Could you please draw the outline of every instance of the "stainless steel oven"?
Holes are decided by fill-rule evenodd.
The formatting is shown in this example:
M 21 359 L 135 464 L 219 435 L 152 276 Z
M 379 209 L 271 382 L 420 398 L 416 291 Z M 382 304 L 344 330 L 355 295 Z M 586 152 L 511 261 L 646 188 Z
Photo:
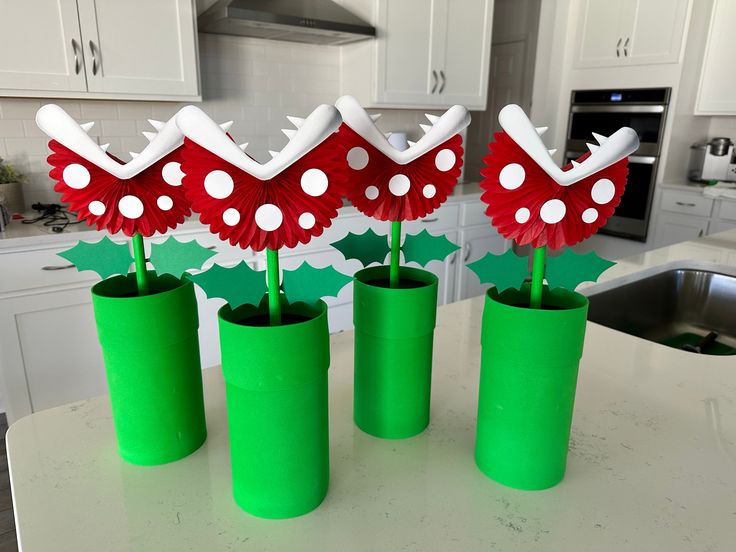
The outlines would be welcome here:
M 656 176 L 671 88 L 653 88 L 649 89 L 586 90 L 573 91 L 567 133 L 565 163 L 589 151 L 585 142 L 594 142 L 592 132 L 608 136 L 620 127 L 627 126 L 633 128 L 639 135 L 640 147 L 629 159 L 629 174 L 626 190 L 614 214 L 598 232 L 646 242 Z

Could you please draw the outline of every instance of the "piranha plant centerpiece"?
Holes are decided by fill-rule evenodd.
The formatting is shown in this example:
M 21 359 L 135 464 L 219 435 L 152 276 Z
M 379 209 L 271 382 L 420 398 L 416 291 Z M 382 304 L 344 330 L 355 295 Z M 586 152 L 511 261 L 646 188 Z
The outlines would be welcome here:
M 116 244 L 106 237 L 96 243 L 81 243 L 60 254 L 79 269 L 96 271 L 104 280 L 92 287 L 93 308 L 104 359 L 119 453 L 128 462 L 144 465 L 159 464 L 179 459 L 199 448 L 206 436 L 198 337 L 198 316 L 193 284 L 181 275 L 189 268 L 197 269 L 214 253 L 193 242 L 181 243 L 170 237 L 162 243 L 150 245 L 150 259 L 146 258 L 144 237 L 176 227 L 191 211 L 183 190 L 180 160 L 183 138 L 172 117 L 168 122 L 150 121 L 157 132 L 144 133 L 151 143 L 128 163 L 123 163 L 92 140 L 87 133 L 93 123 L 78 124 L 58 106 L 50 104 L 39 109 L 36 119 L 38 126 L 51 137 L 49 163 L 53 167 L 49 174 L 56 182 L 55 189 L 79 219 L 113 234 L 120 232 L 132 239 L 133 256 L 128 243 Z M 155 270 L 146 270 L 149 259 Z M 135 271 L 128 273 L 132 263 Z
M 481 332 L 482 351 L 475 460 L 480 469 L 494 480 L 515 488 L 533 490 L 552 487 L 564 477 L 579 363 L 582 354 L 588 303 L 586 298 L 573 290 L 582 281 L 595 281 L 602 272 L 614 264 L 591 253 L 579 256 L 568 249 L 558 256 L 547 258 L 547 250 L 570 246 L 592 235 L 613 213 L 624 191 L 628 171 L 626 158 L 640 146 L 636 132 L 624 126 L 607 138 L 594 133 L 597 144 L 588 144 L 590 151 L 561 169 L 555 164 L 540 136 L 546 128 L 535 128 L 518 105 L 507 105 L 498 115 L 503 132 L 496 133 L 485 161 L 482 199 L 488 206 L 486 212 L 502 236 L 533 248 L 531 283 L 522 283 L 529 274 L 527 258 L 518 257 L 510 250 L 500 256 L 489 255 L 468 265 L 483 281 L 496 284 L 486 293 Z
M 294 271 L 285 271 L 281 283 L 279 265 L 279 249 L 305 243 L 328 227 L 342 205 L 344 172 L 334 134 L 341 122 L 335 107 L 322 104 L 305 119 L 290 117 L 297 128 L 285 130 L 290 142 L 263 165 L 245 153 L 246 144 L 239 147 L 215 122 L 195 106 L 182 109 L 176 121 L 186 138 L 183 165 L 185 190 L 200 218 L 221 239 L 245 249 L 266 250 L 266 274 L 254 270 L 243 262 L 231 268 L 216 266 L 191 278 L 211 297 L 222 297 L 228 302 L 218 313 L 223 370 L 226 386 L 234 497 L 239 506 L 253 515 L 274 519 L 298 516 L 318 507 L 326 495 L 329 478 L 327 372 L 329 365 L 329 339 L 326 305 L 320 297 L 335 294 L 351 279 L 329 267 L 317 270 L 305 262 Z
M 470 116 L 463 106 L 454 106 L 441 116 L 427 115 L 430 125 L 421 125 L 425 133 L 420 140 L 403 151 L 394 148 L 375 124 L 375 116 L 369 115 L 354 98 L 345 95 L 335 103 L 344 121 L 337 135 L 344 149 L 345 169 L 348 175 L 345 195 L 357 209 L 367 216 L 390 223 L 390 247 L 388 235 L 378 236 L 371 229 L 360 235 L 349 235 L 333 245 L 348 258 L 359 259 L 365 266 L 374 262 L 382 263 L 359 271 L 354 275 L 354 316 L 355 336 L 354 367 L 354 419 L 357 426 L 368 434 L 384 438 L 406 438 L 422 432 L 429 424 L 433 335 L 435 325 L 438 278 L 429 271 L 400 265 L 402 251 L 406 262 L 416 262 L 422 266 L 434 260 L 441 260 L 458 248 L 444 237 L 431 236 L 426 230 L 416 235 L 406 235 L 402 246 L 401 223 L 423 217 L 437 209 L 448 197 L 460 176 L 463 150 L 460 132 L 470 123 Z M 383 264 L 388 254 L 391 258 L 388 265 Z

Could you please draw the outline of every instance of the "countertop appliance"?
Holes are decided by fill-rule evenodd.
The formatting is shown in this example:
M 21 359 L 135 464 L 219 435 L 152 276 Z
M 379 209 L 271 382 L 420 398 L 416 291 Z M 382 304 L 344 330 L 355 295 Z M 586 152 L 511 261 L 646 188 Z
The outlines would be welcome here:
M 608 136 L 623 126 L 631 127 L 638 133 L 641 147 L 629 158 L 629 172 L 627 185 L 620 204 L 599 233 L 612 235 L 639 241 L 646 241 L 658 165 L 671 91 L 671 88 L 648 88 L 643 89 L 576 90 L 572 92 L 567 134 L 565 159 L 567 163 L 589 151 L 585 143 L 593 141 L 592 132 Z
M 198 17 L 198 28 L 199 32 L 226 34 L 259 38 L 326 45 L 341 45 L 375 37 L 376 29 L 342 6 L 331 0 L 219 0 Z
M 734 153 L 734 144 L 729 138 L 717 137 L 706 143 L 697 143 L 692 145 L 688 173 L 688 179 L 697 182 L 720 181 L 736 181 L 736 157 Z

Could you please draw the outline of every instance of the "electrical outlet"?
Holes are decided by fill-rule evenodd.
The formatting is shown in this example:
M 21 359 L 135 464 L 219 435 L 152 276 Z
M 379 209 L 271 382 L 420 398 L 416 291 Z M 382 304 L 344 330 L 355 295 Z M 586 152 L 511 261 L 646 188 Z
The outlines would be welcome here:
M 729 165 L 726 172 L 726 178 L 724 178 L 728 181 L 736 181 L 736 164 L 729 164 Z

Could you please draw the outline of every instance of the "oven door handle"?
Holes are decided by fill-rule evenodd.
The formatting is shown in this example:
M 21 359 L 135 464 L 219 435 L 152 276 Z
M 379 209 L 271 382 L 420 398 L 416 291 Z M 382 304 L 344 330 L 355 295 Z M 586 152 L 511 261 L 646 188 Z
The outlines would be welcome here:
M 640 164 L 647 165 L 653 165 L 657 162 L 657 157 L 653 156 L 642 156 L 632 155 L 628 157 L 630 163 Z M 577 159 L 584 154 L 584 152 L 574 151 L 569 151 L 569 150 L 565 152 L 566 159 Z
M 570 108 L 572 113 L 663 113 L 665 109 L 665 105 L 607 105 L 574 105 Z

